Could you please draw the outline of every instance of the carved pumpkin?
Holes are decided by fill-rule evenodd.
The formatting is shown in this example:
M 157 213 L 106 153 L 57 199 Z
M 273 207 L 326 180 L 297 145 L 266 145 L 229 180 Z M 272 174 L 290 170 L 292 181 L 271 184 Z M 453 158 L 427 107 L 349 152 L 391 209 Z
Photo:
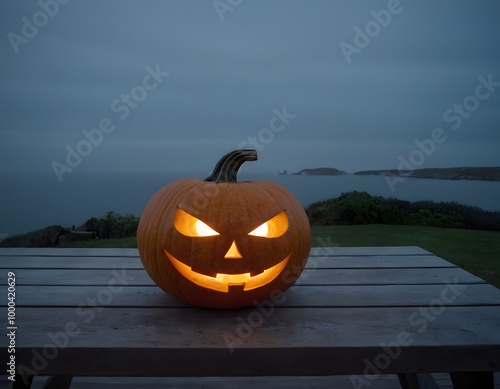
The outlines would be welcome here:
M 142 215 L 137 232 L 138 248 L 143 265 L 153 281 L 165 291 L 178 299 L 196 306 L 218 308 L 234 308 L 247 306 L 272 298 L 290 287 L 300 275 L 305 266 L 310 250 L 310 229 L 308 219 L 302 206 L 290 192 L 278 184 L 266 181 L 253 181 L 237 182 L 236 177 L 239 168 L 243 162 L 257 159 L 256 150 L 236 150 L 226 155 L 219 161 L 211 175 L 205 180 L 190 178 L 175 181 L 160 189 L 149 201 Z

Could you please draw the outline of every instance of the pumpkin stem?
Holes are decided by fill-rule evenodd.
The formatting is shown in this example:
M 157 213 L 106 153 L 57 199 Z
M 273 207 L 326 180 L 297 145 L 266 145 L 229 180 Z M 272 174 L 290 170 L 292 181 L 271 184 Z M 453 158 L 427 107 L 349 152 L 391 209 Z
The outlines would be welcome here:
M 204 180 L 204 181 L 220 183 L 223 182 L 237 182 L 237 174 L 240 167 L 245 161 L 253 161 L 257 160 L 257 154 L 256 150 L 250 149 L 239 149 L 228 153 L 221 158 L 216 165 L 211 175 Z

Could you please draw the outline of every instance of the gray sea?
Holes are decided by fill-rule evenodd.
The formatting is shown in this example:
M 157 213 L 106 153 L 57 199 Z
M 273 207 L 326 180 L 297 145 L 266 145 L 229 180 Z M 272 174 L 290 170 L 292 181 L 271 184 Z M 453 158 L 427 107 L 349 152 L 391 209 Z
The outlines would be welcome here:
M 139 216 L 151 196 L 164 185 L 183 177 L 193 177 L 204 178 L 200 174 L 142 173 L 106 173 L 94 174 L 82 172 L 74 172 L 60 184 L 53 174 L 30 173 L 20 174 L 3 174 L 0 178 L 0 239 L 5 237 L 38 229 L 55 224 L 69 227 L 82 224 L 91 217 L 102 217 L 109 211 L 125 214 L 129 213 Z M 487 210 L 500 211 L 500 182 L 462 180 L 458 181 L 446 180 L 407 178 L 402 182 L 396 183 L 393 192 L 385 177 L 379 176 L 296 176 L 292 175 L 284 176 L 275 175 L 247 176 L 240 174 L 239 180 L 265 179 L 281 184 L 292 192 L 305 207 L 314 202 L 338 196 L 343 192 L 356 191 L 366 191 L 372 195 L 379 195 L 413 201 L 419 200 L 450 201 L 476 206 Z

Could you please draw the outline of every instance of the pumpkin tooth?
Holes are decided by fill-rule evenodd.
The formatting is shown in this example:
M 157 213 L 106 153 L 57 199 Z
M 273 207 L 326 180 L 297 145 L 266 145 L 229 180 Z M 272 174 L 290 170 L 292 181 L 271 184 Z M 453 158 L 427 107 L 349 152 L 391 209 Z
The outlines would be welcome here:
M 191 266 L 190 269 L 193 272 L 199 273 L 199 274 L 215 278 L 217 277 L 218 273 L 214 271 L 207 271 L 207 269 L 203 269 L 203 270 L 197 268 L 193 266 Z
M 231 293 L 240 293 L 244 292 L 244 290 L 245 284 L 229 284 L 227 289 L 231 291 Z

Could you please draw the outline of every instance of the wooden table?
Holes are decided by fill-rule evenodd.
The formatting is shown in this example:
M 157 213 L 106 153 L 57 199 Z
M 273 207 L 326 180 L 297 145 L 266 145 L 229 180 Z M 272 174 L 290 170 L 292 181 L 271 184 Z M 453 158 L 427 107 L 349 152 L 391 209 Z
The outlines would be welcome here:
M 2 318 L 5 333 L 15 332 L 16 387 L 29 387 L 32 374 L 51 376 L 46 387 L 68 388 L 73 376 L 203 377 L 230 376 L 306 376 L 349 375 L 353 388 L 366 387 L 383 374 L 397 374 L 403 388 L 432 387 L 430 372 L 450 372 L 456 388 L 493 388 L 493 372 L 500 372 L 500 290 L 452 264 L 418 247 L 312 248 L 307 268 L 298 282 L 273 304 L 237 310 L 212 310 L 190 307 L 172 298 L 156 287 L 143 269 L 136 249 L 38 249 L 6 248 L 0 250 L 2 296 L 7 296 L 8 272 L 15 273 L 15 330 L 7 330 L 7 299 L 2 297 Z M 3 337 L 0 364 L 5 367 L 11 355 L 7 352 L 10 337 Z

